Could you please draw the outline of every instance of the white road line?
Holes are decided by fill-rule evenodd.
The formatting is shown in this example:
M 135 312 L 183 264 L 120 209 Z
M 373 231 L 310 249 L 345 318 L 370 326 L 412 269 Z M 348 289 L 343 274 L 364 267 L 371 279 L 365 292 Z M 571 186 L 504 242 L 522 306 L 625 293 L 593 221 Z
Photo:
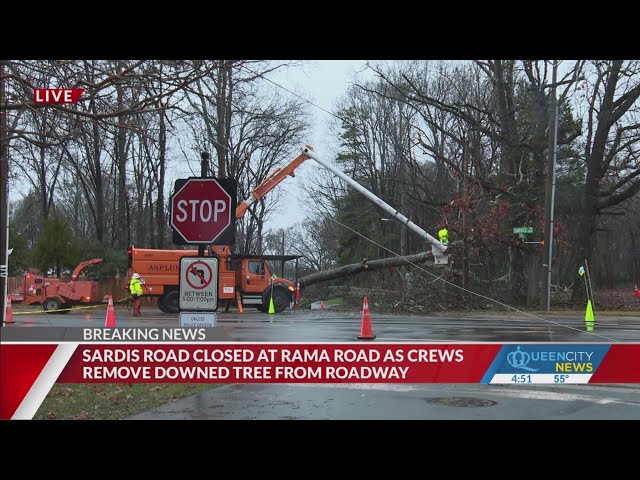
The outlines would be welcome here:
M 467 395 L 492 395 L 527 400 L 536 400 L 559 401 L 569 402 L 580 401 L 604 405 L 609 404 L 622 404 L 640 407 L 640 403 L 629 402 L 618 398 L 602 398 L 583 394 L 555 392 L 542 390 L 524 390 L 520 388 L 509 389 L 487 386 L 487 390 L 465 387 L 458 389 L 456 395 L 462 394 Z M 328 388 L 371 391 L 406 392 L 423 390 L 423 387 L 409 384 L 341 384 L 337 383 L 331 384 L 288 384 L 286 385 L 313 388 Z
M 290 386 L 299 386 L 317 388 L 328 388 L 345 389 L 356 390 L 379 391 L 404 392 L 419 390 L 422 388 L 413 385 L 405 384 L 336 384 L 324 383 L 322 384 L 286 384 Z
M 376 336 L 376 340 L 379 342 L 392 342 L 415 343 L 453 343 L 457 344 L 462 343 L 480 343 L 478 342 L 470 341 L 446 340 L 424 339 L 425 338 L 418 339 L 396 338 L 384 337 Z M 375 340 L 373 343 L 376 344 Z
M 601 398 L 588 395 L 569 393 L 562 393 L 558 392 L 516 389 L 495 388 L 485 392 L 513 398 L 537 400 L 565 401 L 569 402 L 578 401 L 584 401 L 599 404 L 607 404 L 614 403 L 631 405 L 640 407 L 640 404 L 625 401 L 620 399 L 612 398 Z

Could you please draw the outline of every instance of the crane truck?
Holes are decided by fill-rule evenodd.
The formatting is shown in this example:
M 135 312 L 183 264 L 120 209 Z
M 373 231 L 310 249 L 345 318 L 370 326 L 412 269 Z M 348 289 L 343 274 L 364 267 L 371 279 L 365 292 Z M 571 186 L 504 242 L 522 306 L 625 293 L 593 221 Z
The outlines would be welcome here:
M 211 245 L 205 253 L 218 255 L 219 259 L 219 276 L 218 297 L 219 301 L 237 301 L 239 307 L 252 306 L 266 313 L 271 298 L 273 298 L 276 312 L 284 311 L 290 302 L 295 289 L 292 281 L 271 274 L 265 261 L 269 257 L 250 255 L 234 255 L 229 245 Z M 139 248 L 132 245 L 128 248 L 129 268 L 129 277 L 136 271 L 144 278 L 143 294 L 158 297 L 158 305 L 161 310 L 168 313 L 179 313 L 179 259 L 184 256 L 197 256 L 198 250 L 164 250 Z M 431 244 L 435 264 L 440 265 L 448 263 L 447 245 L 442 243 L 364 187 L 335 167 L 322 160 L 310 146 L 306 145 L 298 156 L 285 167 L 277 169 L 252 191 L 250 196 L 237 206 L 235 214 L 237 220 L 241 219 L 252 204 L 261 199 L 288 176 L 295 177 L 295 169 L 311 158 L 343 180 L 351 187 L 364 195 L 398 221 L 406 226 Z

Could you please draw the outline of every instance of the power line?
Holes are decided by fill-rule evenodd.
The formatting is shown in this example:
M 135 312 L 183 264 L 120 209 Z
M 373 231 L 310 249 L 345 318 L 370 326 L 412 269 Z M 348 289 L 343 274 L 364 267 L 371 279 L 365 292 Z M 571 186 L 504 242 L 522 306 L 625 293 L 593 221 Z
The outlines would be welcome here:
M 348 120 L 326 109 L 307 99 L 287 88 L 271 79 L 267 77 L 263 74 L 255 71 L 249 68 L 244 65 L 239 65 L 239 67 L 244 69 L 255 75 L 260 77 L 278 87 L 284 90 L 307 103 L 332 116 L 339 120 L 344 121 L 348 121 Z
M 432 273 L 415 263 L 405 259 L 405 262 L 435 278 L 431 283 L 439 280 L 448 285 L 462 291 L 489 301 L 513 311 L 537 320 L 540 320 L 557 326 L 584 333 L 581 329 L 561 324 L 552 320 L 546 319 L 516 308 L 492 298 L 455 284 L 443 278 Z M 349 230 L 369 242 L 379 247 L 397 257 L 401 257 L 401 255 L 361 233 L 329 216 L 324 214 L 325 218 Z M 591 332 L 585 332 L 597 337 L 614 342 L 619 342 L 621 341 L 609 337 Z M 297 200 L 310 206 L 313 206 L 305 200 L 299 198 L 292 194 Z
M 492 298 L 455 284 L 443 278 L 432 273 L 411 261 L 405 260 L 408 264 L 435 278 L 431 283 L 438 281 L 438 280 L 450 286 L 472 295 L 479 297 L 522 315 L 551 324 L 583 333 L 581 329 L 561 324 L 552 320 L 546 319 L 516 308 Z M 239 66 L 247 70 L 255 75 L 259 76 L 280 88 L 299 98 L 313 106 L 331 115 L 340 120 L 345 121 L 343 118 L 306 99 L 276 82 L 259 73 L 254 71 L 243 65 Z M 323 214 L 326 218 L 340 226 L 349 230 L 369 242 L 397 257 L 401 257 L 401 255 L 361 233 L 331 217 L 329 215 Z M 609 337 L 592 332 L 586 332 L 597 337 L 614 342 L 619 342 L 621 341 Z M 305 201 L 289 191 L 288 194 L 300 202 L 312 208 L 312 206 L 306 199 Z M 229 151 L 227 146 L 219 145 Z

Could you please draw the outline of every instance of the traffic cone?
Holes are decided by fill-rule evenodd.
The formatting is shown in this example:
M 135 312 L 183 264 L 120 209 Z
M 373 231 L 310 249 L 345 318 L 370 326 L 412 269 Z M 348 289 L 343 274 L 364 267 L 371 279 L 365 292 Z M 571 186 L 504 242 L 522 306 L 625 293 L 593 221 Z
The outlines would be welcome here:
M 371 323 L 371 319 L 369 313 L 368 300 L 366 295 L 364 298 L 362 316 L 361 333 L 357 338 L 361 340 L 372 340 L 376 338 L 372 331 Z
M 108 305 L 106 318 L 105 325 L 106 328 L 114 328 L 116 327 L 116 323 L 114 307 L 111 293 L 109 296 L 109 301 Z
M 6 296 L 6 300 L 5 317 L 4 322 L 7 323 L 14 323 L 14 322 L 12 309 L 10 297 Z
M 595 320 L 592 305 L 591 300 L 588 300 L 585 318 L 586 327 L 588 332 L 592 332 L 594 329 Z
M 296 302 L 300 301 L 301 296 L 300 295 L 300 283 L 298 282 L 297 281 L 296 292 L 295 298 Z
M 276 313 L 273 300 L 273 298 L 271 295 L 270 301 L 268 313 L 270 314 L 274 314 Z

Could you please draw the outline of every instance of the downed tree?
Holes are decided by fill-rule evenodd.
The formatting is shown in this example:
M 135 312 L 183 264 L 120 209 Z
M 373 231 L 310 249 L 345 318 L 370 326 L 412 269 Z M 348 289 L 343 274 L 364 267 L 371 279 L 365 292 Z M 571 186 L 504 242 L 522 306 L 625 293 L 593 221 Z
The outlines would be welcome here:
M 360 263 L 347 265 L 334 269 L 317 272 L 303 277 L 299 279 L 301 289 L 302 288 L 318 283 L 356 274 L 365 271 L 369 271 L 393 267 L 404 266 L 412 263 L 414 264 L 423 263 L 429 261 L 433 264 L 433 257 L 431 252 L 422 252 L 422 253 L 405 256 L 400 256 L 391 258 L 368 261 L 365 257 Z

